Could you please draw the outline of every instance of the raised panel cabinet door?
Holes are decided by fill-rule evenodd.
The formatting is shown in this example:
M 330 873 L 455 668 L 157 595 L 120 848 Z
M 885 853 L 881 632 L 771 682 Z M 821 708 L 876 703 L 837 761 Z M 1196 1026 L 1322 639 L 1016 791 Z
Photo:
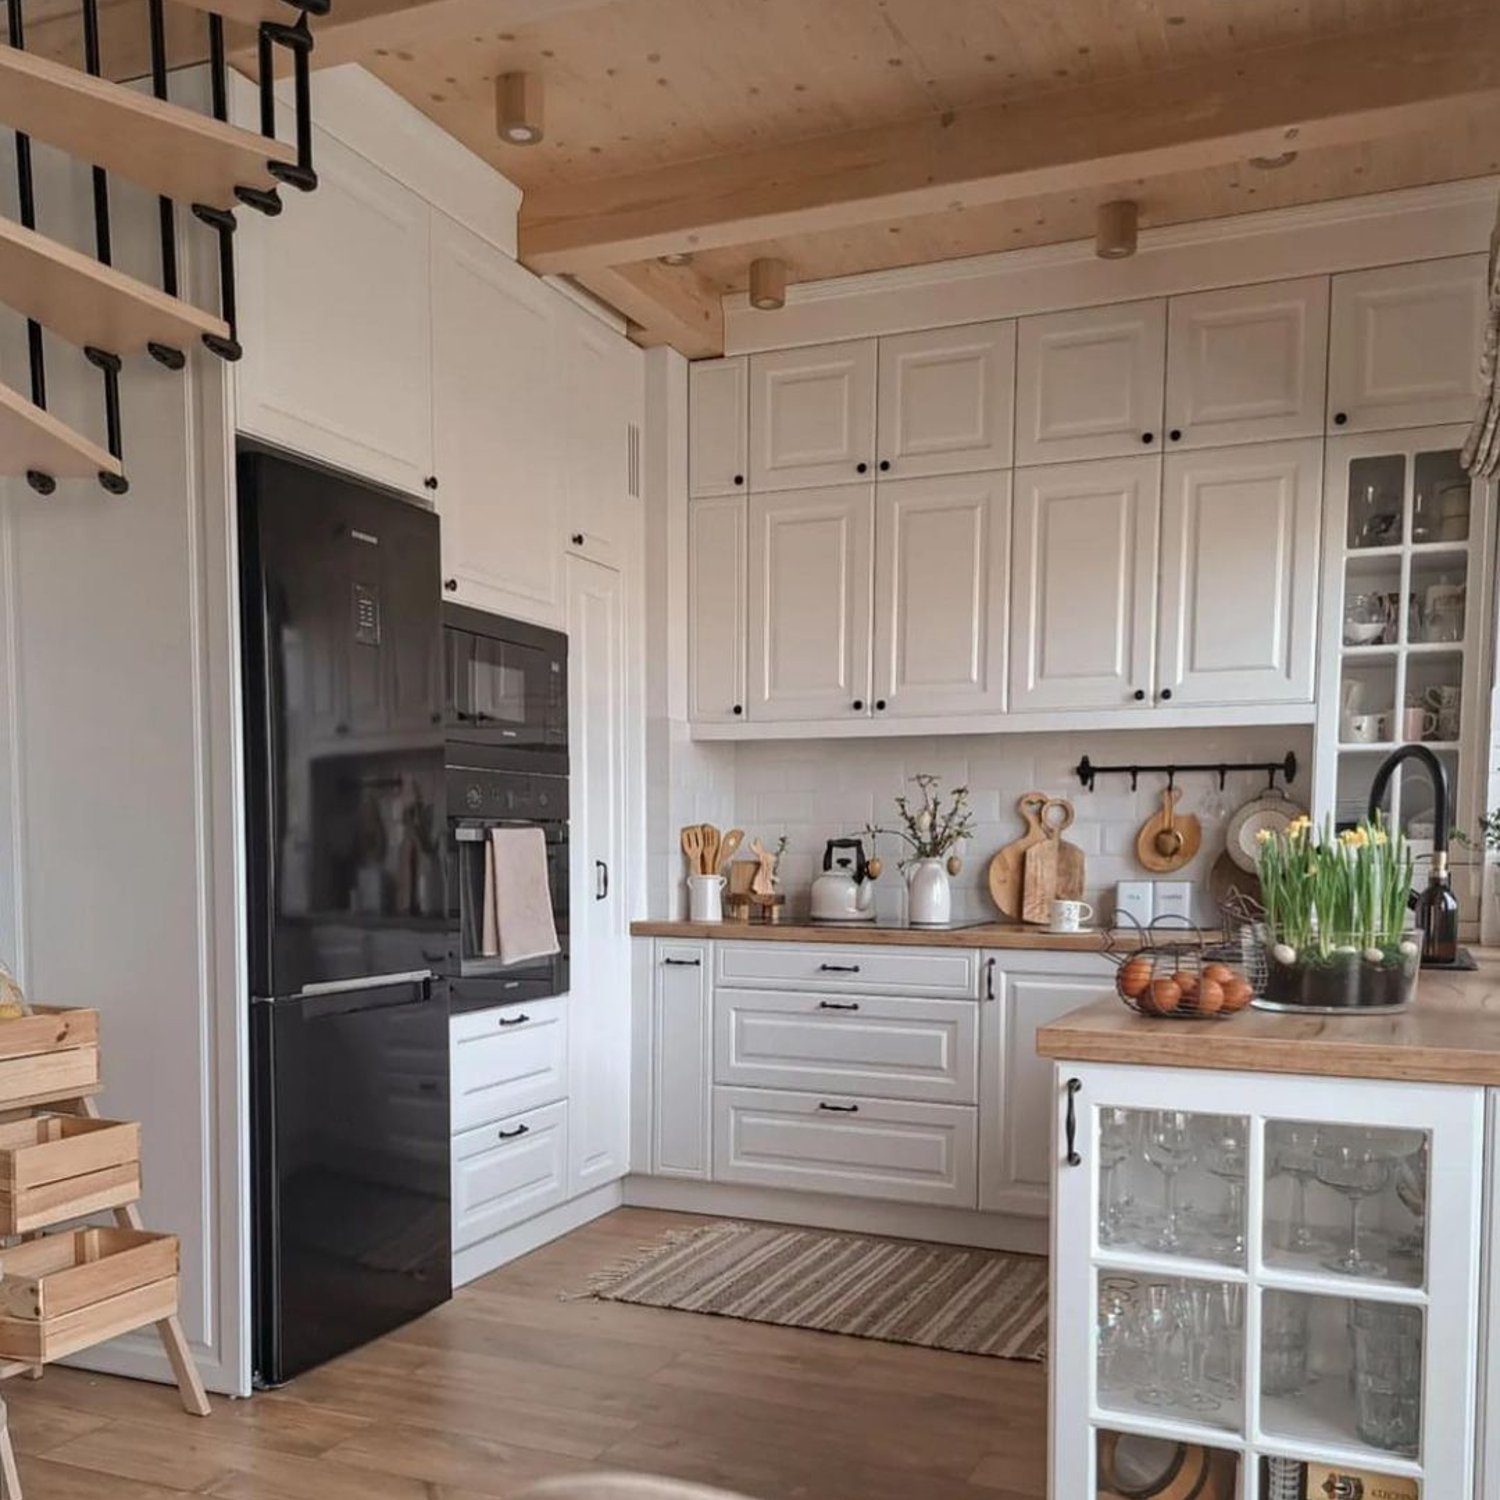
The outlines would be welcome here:
M 752 718 L 803 721 L 869 715 L 871 546 L 874 505 L 873 486 L 859 485 L 750 496 L 750 619 L 748 715 Z
M 503 253 L 441 214 L 433 214 L 433 429 L 446 597 L 481 608 L 498 609 L 553 625 L 560 621 L 562 549 L 556 530 L 561 407 L 555 368 L 554 293 Z
M 420 197 L 315 127 L 319 191 L 286 195 L 284 212 L 272 222 L 259 216 L 237 232 L 241 335 L 246 353 L 237 370 L 239 429 L 422 497 L 433 468 L 429 207 Z
M 1166 303 L 1160 299 L 1022 318 L 1018 326 L 1016 425 L 1016 463 L 1026 465 L 1139 454 L 1160 444 L 1165 378 Z
M 689 494 L 694 497 L 729 495 L 745 489 L 748 477 L 748 395 L 749 363 L 745 355 L 694 362 L 689 365 Z
M 1165 433 L 1168 450 L 1313 436 L 1323 431 L 1326 385 L 1329 302 L 1329 278 L 1318 277 L 1213 291 L 1172 298 L 1169 307 Z
M 1011 474 L 993 472 L 882 483 L 877 487 L 873 699 L 875 717 L 1003 710 L 1005 695 L 1005 646 Z
M 877 473 L 897 479 L 1010 467 L 1013 450 L 1016 327 L 1013 319 L 881 338 L 879 342 L 879 391 L 877 433 Z
M 650 1171 L 657 1175 L 705 1179 L 711 1174 L 711 1120 L 712 1038 L 710 951 L 706 944 L 657 943 L 652 987 Z
M 847 483 L 874 472 L 877 348 L 875 339 L 752 355 L 750 359 L 750 484 L 754 490 L 780 490 Z
M 568 1103 L 561 1101 L 489 1124 L 456 1136 L 452 1143 L 451 1176 L 454 1250 L 464 1249 L 564 1202 L 568 1196 L 567 1173 Z
M 1479 387 L 1479 370 L 1486 304 L 1486 256 L 1479 254 L 1334 276 L 1328 405 L 1330 430 L 1354 432 L 1473 420 Z
M 1157 670 L 1158 699 L 1180 705 L 1309 702 L 1313 699 L 1322 478 L 1321 438 L 1168 456 L 1163 489 L 1161 569 Z
M 1161 472 L 1159 457 L 1049 466 L 1017 472 L 1011 569 L 1010 708 L 1014 711 L 1054 711 L 1101 708 L 1150 708 L 1152 695 Z
M 1004 960 L 1021 957 L 1013 953 L 996 955 L 992 1002 L 981 1006 L 981 1082 L 979 1162 L 979 1209 L 1044 1219 L 1050 1211 L 1050 1131 L 1053 1065 L 1036 1054 L 1036 1030 L 1083 1006 L 1113 993 L 1113 970 L 1100 958 L 1096 973 L 1056 973 L 1004 968 Z
M 688 519 L 689 717 L 693 722 L 737 722 L 745 718 L 746 596 L 748 573 L 748 503 L 743 493 L 716 497 L 698 497 L 689 501 Z
M 624 880 L 625 638 L 623 591 L 620 573 L 582 558 L 567 559 L 567 628 L 569 641 L 571 870 L 570 939 L 572 1024 L 569 1035 L 569 1187 L 575 1195 L 617 1179 L 628 1170 L 630 1123 L 630 968 Z

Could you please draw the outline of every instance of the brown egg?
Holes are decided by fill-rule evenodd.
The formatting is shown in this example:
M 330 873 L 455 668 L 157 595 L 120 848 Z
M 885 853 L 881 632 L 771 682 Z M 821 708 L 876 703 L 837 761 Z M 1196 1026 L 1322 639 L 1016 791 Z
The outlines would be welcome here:
M 1214 962 L 1206 965 L 1203 971 L 1203 978 L 1214 980 L 1222 984 L 1234 978 L 1234 973 L 1228 966 L 1220 962 Z
M 1152 1006 L 1159 1014 L 1167 1014 L 1176 1010 L 1182 999 L 1182 992 L 1179 985 L 1171 977 L 1152 980 L 1149 993 Z
M 1196 972 L 1189 970 L 1180 970 L 1169 976 L 1178 985 L 1184 1002 L 1191 1001 L 1199 988 L 1200 978 Z
M 1150 986 L 1152 974 L 1152 968 L 1149 960 L 1137 957 L 1126 962 L 1118 973 L 1118 987 L 1122 995 L 1131 999 L 1137 999 Z
M 1227 1012 L 1236 1012 L 1244 1008 L 1252 998 L 1252 987 L 1244 978 L 1235 977 L 1223 986 L 1223 1009 Z
M 1199 1014 L 1208 1015 L 1216 1014 L 1224 1007 L 1226 996 L 1225 986 L 1216 980 L 1205 976 L 1199 985 L 1196 997 L 1196 1009 Z

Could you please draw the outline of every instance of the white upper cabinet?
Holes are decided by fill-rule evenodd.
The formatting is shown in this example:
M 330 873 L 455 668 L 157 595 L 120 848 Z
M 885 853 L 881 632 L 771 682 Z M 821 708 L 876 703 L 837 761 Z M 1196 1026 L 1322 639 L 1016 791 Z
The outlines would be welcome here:
M 1481 344 L 1486 315 L 1486 257 L 1481 254 L 1334 276 L 1328 409 L 1331 426 L 1348 433 L 1473 420 L 1478 391 Z
M 569 303 L 560 303 L 557 317 L 558 347 L 563 397 L 561 470 L 564 488 L 565 540 L 570 550 L 615 568 L 624 562 L 623 542 L 640 507 L 641 351 L 593 315 Z
M 688 504 L 688 646 L 689 716 L 697 722 L 731 722 L 745 716 L 746 591 L 748 572 L 747 543 L 747 498 L 741 495 L 699 497 Z
M 1022 318 L 1019 325 L 1016 419 L 1016 463 L 1023 465 L 1140 454 L 1160 442 L 1163 413 L 1166 305 L 1161 299 Z
M 693 362 L 689 366 L 689 492 L 693 497 L 730 495 L 744 489 L 748 476 L 748 360 L 743 356 Z
M 747 707 L 749 717 L 769 720 L 830 719 L 869 714 L 871 553 L 874 494 L 871 484 L 750 496 L 749 579 L 749 679 Z
M 1323 441 L 1315 439 L 1168 456 L 1164 478 L 1157 683 L 1159 698 L 1181 706 L 1312 701 Z
M 284 212 L 274 221 L 242 215 L 237 241 L 243 358 L 237 369 L 239 429 L 371 479 L 423 496 L 433 472 L 428 204 L 320 129 L 314 133 L 320 185 L 316 194 L 287 193 Z
M 1014 321 L 1006 320 L 881 338 L 879 342 L 879 391 L 877 437 L 877 472 L 895 479 L 1007 468 L 1011 465 L 1016 331 Z
M 1205 292 L 1170 300 L 1165 425 L 1168 447 L 1184 449 L 1312 436 L 1323 431 L 1329 311 L 1329 285 L 1326 276 Z
M 560 413 L 555 366 L 554 294 L 507 256 L 442 215 L 432 215 L 433 414 L 434 451 L 446 597 L 477 607 L 519 614 L 549 625 L 561 623 L 561 550 L 557 533 L 558 481 L 557 427 Z
M 1157 456 L 1033 468 L 1017 473 L 1011 582 L 1010 707 L 1017 711 L 1149 707 L 1151 697 L 1161 459 Z
M 873 708 L 875 716 L 965 713 L 1003 710 L 1005 691 L 1005 586 L 1010 525 L 1010 474 L 993 472 L 881 483 L 876 491 Z
M 877 343 L 867 340 L 753 355 L 750 360 L 751 408 L 750 486 L 757 490 L 783 490 L 853 482 L 874 471 Z

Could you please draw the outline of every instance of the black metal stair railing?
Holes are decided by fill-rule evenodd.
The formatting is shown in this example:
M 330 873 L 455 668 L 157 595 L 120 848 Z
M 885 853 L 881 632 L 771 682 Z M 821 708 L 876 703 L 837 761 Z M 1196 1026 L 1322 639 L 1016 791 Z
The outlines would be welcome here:
M 328 14 L 331 0 L 287 0 L 300 14 L 293 25 L 263 20 L 258 31 L 260 127 L 263 137 L 276 138 L 275 47 L 290 52 L 293 68 L 296 162 L 267 161 L 268 172 L 279 182 L 306 192 L 316 188 L 318 179 L 313 163 L 309 62 L 314 43 L 308 17 Z M 192 202 L 191 214 L 217 234 L 221 316 L 229 335 L 202 334 L 205 347 L 228 362 L 240 359 L 234 247 L 235 217 L 228 207 Z M 124 364 L 117 353 L 89 344 L 83 351 L 87 361 L 100 371 L 103 384 L 107 450 L 114 459 L 124 462 L 119 379 Z M 161 289 L 172 298 L 180 297 L 176 207 L 169 196 L 158 195 Z M 227 69 L 223 17 L 207 13 L 211 107 L 213 118 L 228 123 Z M 155 99 L 170 103 L 164 0 L 147 0 L 152 89 Z M 113 263 L 108 172 L 95 163 L 91 166 L 96 260 L 107 266 Z M 35 192 L 30 136 L 15 131 L 15 152 L 20 221 L 26 229 L 36 229 Z M 33 319 L 27 319 L 27 340 L 32 404 L 47 410 L 46 362 L 42 327 Z M 98 0 L 82 0 L 84 63 L 90 77 L 102 77 Z M 235 200 L 271 217 L 283 208 L 277 189 L 241 184 L 234 187 Z M 5 0 L 9 43 L 18 50 L 25 50 L 23 0 Z M 150 355 L 168 369 L 180 370 L 186 365 L 186 351 L 154 340 L 147 345 Z M 28 469 L 26 480 L 41 495 L 51 494 L 57 485 L 54 475 Z M 101 470 L 98 481 L 110 494 L 124 494 L 130 486 L 124 476 Z

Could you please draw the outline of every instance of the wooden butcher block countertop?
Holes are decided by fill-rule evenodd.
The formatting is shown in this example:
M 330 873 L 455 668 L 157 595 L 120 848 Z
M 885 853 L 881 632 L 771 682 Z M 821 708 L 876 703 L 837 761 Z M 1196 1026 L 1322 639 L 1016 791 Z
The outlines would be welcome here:
M 1422 972 L 1415 1002 L 1406 1012 L 1366 1016 L 1305 1016 L 1248 1009 L 1224 1021 L 1165 1021 L 1136 1016 L 1117 1000 L 1094 1002 L 1037 1031 L 1037 1050 L 1042 1056 L 1059 1060 L 1493 1086 L 1500 1086 L 1500 950 L 1475 949 L 1478 971 L 1465 973 Z
M 908 928 L 876 927 L 870 924 L 718 923 L 646 920 L 631 923 L 632 936 L 702 940 L 800 942 L 905 947 L 921 946 L 955 948 L 1045 951 L 1103 952 L 1106 936 L 1098 930 L 1060 935 L 1037 928 L 998 922 L 975 926 L 944 928 Z M 1138 935 L 1115 934 L 1115 947 L 1135 948 Z

